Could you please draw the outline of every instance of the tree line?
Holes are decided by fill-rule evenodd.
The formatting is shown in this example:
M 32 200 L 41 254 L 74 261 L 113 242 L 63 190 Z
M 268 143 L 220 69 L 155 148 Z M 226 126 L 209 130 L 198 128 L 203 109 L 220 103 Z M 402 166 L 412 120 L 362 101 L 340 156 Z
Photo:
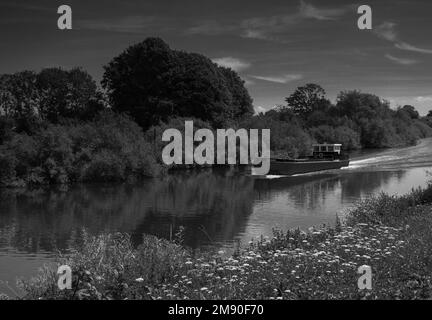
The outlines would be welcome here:
M 308 153 L 312 142 L 340 142 L 347 149 L 392 147 L 413 144 L 420 138 L 432 135 L 432 112 L 421 118 L 413 106 L 404 106 L 394 110 L 390 108 L 389 103 L 372 94 L 350 91 L 340 92 L 335 105 L 329 101 L 323 88 L 316 84 L 307 84 L 298 88 L 285 99 L 287 103 L 255 116 L 252 100 L 242 80 L 234 70 L 217 65 L 204 55 L 171 49 L 164 41 L 158 38 L 150 38 L 129 47 L 105 66 L 100 87 L 84 69 L 44 68 L 40 72 L 28 71 L 0 75 L 0 185 L 15 186 L 34 184 L 67 183 L 82 181 L 122 181 L 147 176 L 154 176 L 164 171 L 160 157 L 163 145 L 160 138 L 164 128 L 181 128 L 185 119 L 193 119 L 195 128 L 271 128 L 271 148 L 273 153 L 294 157 Z

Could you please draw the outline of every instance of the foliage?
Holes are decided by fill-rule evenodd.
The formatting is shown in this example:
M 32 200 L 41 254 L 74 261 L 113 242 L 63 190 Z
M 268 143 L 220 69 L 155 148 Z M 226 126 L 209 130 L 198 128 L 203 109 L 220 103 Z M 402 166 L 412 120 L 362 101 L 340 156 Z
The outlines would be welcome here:
M 159 38 L 149 38 L 144 41 L 128 48 L 121 54 L 113 59 L 105 68 L 102 84 L 107 89 L 113 109 L 130 114 L 136 122 L 146 129 L 161 122 L 167 122 L 172 117 L 195 117 L 219 127 L 227 121 L 233 120 L 253 114 L 252 100 L 244 87 L 244 83 L 234 71 L 218 66 L 209 59 L 200 54 L 190 53 L 170 49 L 168 45 Z
M 157 125 L 151 127 L 146 131 L 144 135 L 145 139 L 152 147 L 152 151 L 159 163 L 163 163 L 162 158 L 162 151 L 164 147 L 167 143 L 162 141 L 162 136 L 165 130 L 170 129 L 176 129 L 181 133 L 183 138 L 185 135 L 185 121 L 193 121 L 193 126 L 194 132 L 199 129 L 204 128 L 208 129 L 213 130 L 210 123 L 203 121 L 199 119 L 195 118 L 176 117 L 168 120 L 168 122 L 161 122 Z M 184 154 L 183 159 L 184 161 Z
M 413 106 L 409 105 L 405 105 L 402 107 L 398 107 L 397 112 L 400 113 L 405 113 L 412 119 L 419 119 L 420 116 L 417 110 Z
M 143 243 L 137 248 L 133 248 L 128 234 L 104 234 L 96 237 L 88 236 L 84 230 L 83 244 L 75 244 L 70 255 L 59 257 L 59 264 L 71 266 L 73 276 L 73 289 L 61 291 L 57 287 L 56 274 L 52 269 L 46 268 L 36 277 L 29 282 L 19 281 L 19 288 L 26 293 L 25 299 L 122 299 L 126 298 L 133 299 L 152 299 L 151 288 L 158 283 L 171 279 L 176 269 L 180 268 L 185 259 L 189 255 L 187 251 L 178 245 L 149 235 L 143 236 Z
M 316 84 L 309 83 L 304 86 L 297 88 L 293 94 L 286 98 L 287 105 L 293 112 L 295 114 L 299 116 L 306 116 L 310 115 L 314 111 L 321 110 L 325 109 L 329 102 L 325 98 L 325 90 L 320 86 Z
M 427 119 L 420 119 L 414 107 L 408 105 L 396 110 L 391 109 L 388 102 L 379 98 L 378 96 L 357 91 L 344 91 L 339 94 L 336 105 L 332 105 L 325 97 L 325 92 L 318 84 L 308 84 L 299 88 L 287 99 L 288 105 L 275 107 L 264 114 L 262 113 L 242 122 L 241 125 L 247 128 L 271 128 L 271 147 L 274 155 L 282 155 L 290 157 L 295 157 L 309 153 L 311 144 L 317 142 L 342 143 L 344 150 L 350 150 L 364 148 L 382 148 L 406 146 L 415 144 L 418 140 L 432 135 L 432 121 L 428 122 Z
M 332 143 L 342 143 L 343 147 L 349 150 L 355 149 L 359 149 L 361 145 L 359 133 L 352 129 L 346 126 L 342 126 L 334 127 L 327 125 L 321 125 L 310 129 L 311 134 L 316 141 Z
M 270 147 L 274 154 L 274 156 L 286 156 L 295 158 L 296 157 L 307 154 L 310 152 L 312 141 L 311 137 L 294 121 L 280 121 L 277 117 L 273 117 L 271 113 L 268 114 L 258 115 L 241 123 L 241 126 L 245 128 L 258 129 L 270 129 Z
M 157 175 L 160 169 L 153 155 L 147 151 L 152 148 L 145 142 L 141 128 L 127 117 L 108 112 L 102 112 L 93 122 L 81 123 L 72 123 L 60 125 L 50 124 L 30 136 L 25 133 L 16 134 L 0 148 L 0 160 L 3 165 L 0 177 L 0 183 L 4 185 L 14 185 L 10 182 L 25 184 L 47 184 L 58 183 L 62 184 L 78 181 L 122 181 L 132 178 Z
M 62 118 L 75 118 L 88 120 L 103 108 L 102 95 L 97 89 L 96 84 L 89 74 L 81 69 L 75 68 L 68 71 L 58 68 L 46 68 L 37 73 L 30 71 L 24 71 L 9 75 L 0 75 L 0 110 L 3 116 L 14 120 L 18 126 L 17 131 L 33 132 L 35 129 L 36 124 L 42 121 L 57 122 Z
M 58 122 L 60 118 L 74 118 L 88 120 L 95 116 L 103 107 L 102 95 L 97 89 L 96 83 L 89 74 L 81 69 L 77 68 L 66 71 L 59 68 L 48 68 L 41 71 L 37 76 L 37 84 L 38 88 L 41 93 L 40 114 L 42 118 L 50 122 L 54 123 Z

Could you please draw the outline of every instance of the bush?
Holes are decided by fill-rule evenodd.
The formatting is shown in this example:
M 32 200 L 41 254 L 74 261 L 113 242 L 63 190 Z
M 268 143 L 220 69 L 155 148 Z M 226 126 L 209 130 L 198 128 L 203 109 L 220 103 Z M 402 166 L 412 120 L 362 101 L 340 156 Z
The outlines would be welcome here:
M 361 145 L 360 144 L 360 137 L 358 133 L 349 127 L 345 126 L 332 127 L 328 125 L 323 125 L 311 129 L 311 134 L 320 144 L 325 142 L 330 143 L 341 143 L 346 150 L 359 149 Z
M 347 219 L 348 224 L 353 225 L 359 223 L 376 224 L 405 225 L 406 220 L 410 218 L 410 214 L 414 210 L 416 206 L 423 205 L 432 204 L 432 182 L 429 182 L 427 187 L 414 189 L 408 194 L 401 196 L 391 196 L 383 193 L 378 196 L 369 198 L 359 203 L 354 209 L 349 212 Z
M 71 254 L 66 257 L 59 257 L 59 264 L 71 266 L 73 278 L 72 290 L 60 291 L 57 286 L 57 276 L 54 270 L 45 267 L 39 275 L 28 282 L 19 281 L 19 287 L 25 294 L 24 299 L 121 299 L 125 298 L 134 299 L 154 299 L 149 289 L 172 277 L 189 255 L 186 250 L 175 244 L 152 236 L 144 235 L 142 244 L 137 248 L 133 248 L 129 235 L 120 233 L 112 234 L 104 234 L 92 237 L 84 232 L 83 243 L 72 248 Z
M 94 121 L 81 124 L 73 123 L 62 125 L 48 125 L 31 136 L 23 133 L 14 135 L 2 148 L 0 160 L 4 164 L 0 179 L 0 183 L 8 185 L 11 179 L 21 179 L 28 184 L 62 184 L 80 181 L 124 181 L 128 179 L 147 177 L 158 175 L 161 169 L 157 163 L 150 146 L 144 139 L 144 135 L 140 127 L 126 116 L 106 111 L 100 114 Z
M 9 183 L 15 179 L 16 175 L 15 167 L 17 161 L 15 157 L 11 154 L 6 152 L 0 151 L 0 183 L 5 183 L 5 184 Z

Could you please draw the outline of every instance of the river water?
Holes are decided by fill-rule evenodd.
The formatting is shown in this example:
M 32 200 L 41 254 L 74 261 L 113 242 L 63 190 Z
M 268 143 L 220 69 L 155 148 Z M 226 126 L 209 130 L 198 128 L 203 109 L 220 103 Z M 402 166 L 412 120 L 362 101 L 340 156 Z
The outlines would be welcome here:
M 351 206 L 365 197 L 383 192 L 391 194 L 404 194 L 417 187 L 425 186 L 430 177 L 426 173 L 432 170 L 432 139 L 424 139 L 415 146 L 407 148 L 361 152 L 352 155 L 350 166 L 340 170 L 289 177 L 274 176 L 256 177 L 234 170 L 209 170 L 179 172 L 160 179 L 151 179 L 134 185 L 79 185 L 68 188 L 59 187 L 46 190 L 0 190 L 0 281 L 7 281 L 13 289 L 16 277 L 30 278 L 45 263 L 49 263 L 57 250 L 65 250 L 74 242 L 81 239 L 83 227 L 90 234 L 121 231 L 130 233 L 134 242 L 138 244 L 144 233 L 170 238 L 182 227 L 185 244 L 194 248 L 221 246 L 231 247 L 238 242 L 244 243 L 263 235 L 271 235 L 273 228 L 285 229 L 298 227 L 304 229 L 314 226 L 333 225 L 338 214 L 341 218 Z M 12 293 L 5 283 L 0 283 L 0 292 Z

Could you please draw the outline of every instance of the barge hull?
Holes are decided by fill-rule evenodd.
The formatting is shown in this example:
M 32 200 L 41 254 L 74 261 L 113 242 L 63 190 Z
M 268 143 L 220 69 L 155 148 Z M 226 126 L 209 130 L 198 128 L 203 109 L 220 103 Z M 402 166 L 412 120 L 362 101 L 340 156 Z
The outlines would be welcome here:
M 270 170 L 269 174 L 284 175 L 291 175 L 308 173 L 327 170 L 338 169 L 349 166 L 349 160 L 334 160 L 328 161 L 324 160 L 310 161 L 300 161 L 294 160 L 290 161 L 276 160 L 272 160 L 270 163 Z

